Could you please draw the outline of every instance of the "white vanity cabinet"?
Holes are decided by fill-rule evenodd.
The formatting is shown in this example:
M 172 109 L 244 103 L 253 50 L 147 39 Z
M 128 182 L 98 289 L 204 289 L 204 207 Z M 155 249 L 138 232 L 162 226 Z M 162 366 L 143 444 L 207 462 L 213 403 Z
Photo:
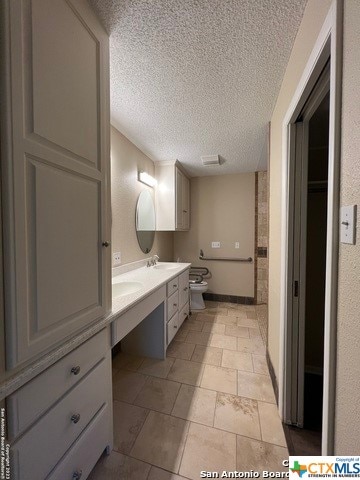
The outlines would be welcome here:
M 190 181 L 185 171 L 179 162 L 157 162 L 155 165 L 155 173 L 158 184 L 156 190 L 155 200 L 156 206 L 156 230 L 161 231 L 185 231 L 190 229 Z
M 105 248 L 110 238 L 109 205 L 109 59 L 108 36 L 90 7 L 85 0 L 3 0 L 1 17 L 5 56 L 4 107 L 1 112 L 2 176 L 4 219 L 4 250 L 7 368 L 12 369 L 39 356 L 104 315 L 111 306 L 110 248 Z
M 176 277 L 167 284 L 167 324 L 166 328 L 167 340 L 167 346 L 171 342 L 184 321 L 189 314 L 189 270 L 186 270 L 177 277 Z
M 106 328 L 19 389 L 7 399 L 7 410 L 9 426 L 9 439 L 11 443 L 12 477 L 15 480 L 63 479 L 86 478 L 105 449 L 111 449 L 113 440 L 112 425 L 112 391 L 110 329 Z

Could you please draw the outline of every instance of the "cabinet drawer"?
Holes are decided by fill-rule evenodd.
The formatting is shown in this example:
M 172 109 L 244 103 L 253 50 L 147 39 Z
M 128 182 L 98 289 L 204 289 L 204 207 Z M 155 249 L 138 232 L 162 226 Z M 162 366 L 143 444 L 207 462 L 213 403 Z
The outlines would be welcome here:
M 13 439 L 27 428 L 47 410 L 97 364 L 104 357 L 106 352 L 110 347 L 110 336 L 109 329 L 104 329 L 86 342 L 46 370 L 34 379 L 25 385 L 13 394 L 8 397 L 7 401 L 9 424 L 9 440 Z
M 177 289 L 178 291 L 178 277 L 175 277 L 174 279 L 167 283 L 167 297 L 170 297 Z
M 109 351 L 106 357 L 86 376 L 57 404 L 47 413 L 25 434 L 12 446 L 13 456 L 13 470 L 15 474 L 14 478 L 32 480 L 44 479 L 58 462 L 69 448 L 99 411 L 107 404 L 111 404 L 111 359 Z
M 172 317 L 178 309 L 179 298 L 178 297 L 178 291 L 177 291 L 174 293 L 168 298 L 167 303 L 167 318 L 168 320 L 172 318 Z
M 178 330 L 178 313 L 175 313 L 175 314 L 167 324 L 167 344 L 169 345 L 172 340 L 177 332 Z
M 76 473 L 81 474 L 81 479 L 86 479 L 104 450 L 107 446 L 111 447 L 112 443 L 112 417 L 110 405 L 105 405 L 96 415 L 73 445 L 65 456 L 54 469 L 47 480 L 72 480 L 76 477 Z
M 178 328 L 180 328 L 185 319 L 188 317 L 189 313 L 189 302 L 187 302 L 183 307 L 179 313 Z

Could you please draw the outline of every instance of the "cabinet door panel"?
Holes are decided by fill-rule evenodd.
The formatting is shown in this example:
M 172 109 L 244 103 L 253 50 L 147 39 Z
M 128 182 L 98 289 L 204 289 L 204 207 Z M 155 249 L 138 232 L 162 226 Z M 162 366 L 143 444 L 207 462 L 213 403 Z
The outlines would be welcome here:
M 183 177 L 184 177 L 181 171 L 177 168 L 176 169 L 176 184 L 175 182 L 176 188 L 176 195 L 175 199 L 176 209 L 176 229 L 182 229 L 183 227 L 183 208 L 182 204 L 183 200 Z
M 189 300 L 189 270 L 184 271 L 179 277 L 179 308 L 182 308 Z
M 71 4 L 63 0 L 33 0 L 31 4 L 32 12 L 32 51 L 33 105 L 34 133 L 78 156 L 86 162 L 99 166 L 99 156 L 98 101 L 99 79 L 95 73 L 99 64 L 98 41 Z
M 182 219 L 183 217 L 182 228 L 187 231 L 190 227 L 190 182 L 188 178 L 184 176 L 183 175 L 182 184 Z
M 102 249 L 102 241 L 110 239 L 109 204 L 109 150 L 108 37 L 85 0 L 12 0 L 5 3 L 9 25 L 6 43 L 5 73 L 9 86 L 5 100 L 5 108 L 8 131 L 2 128 L 1 139 L 6 152 L 3 168 L 5 250 L 7 367 L 12 368 L 47 351 L 67 337 L 103 315 L 110 306 L 110 249 Z

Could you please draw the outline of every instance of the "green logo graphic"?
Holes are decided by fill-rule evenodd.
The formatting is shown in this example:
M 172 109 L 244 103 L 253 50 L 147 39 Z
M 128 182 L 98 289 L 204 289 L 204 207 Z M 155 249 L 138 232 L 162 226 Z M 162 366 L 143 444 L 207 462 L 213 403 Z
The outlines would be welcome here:
M 290 468 L 290 470 L 294 473 L 299 474 L 297 475 L 301 478 L 307 471 L 307 466 L 305 465 L 300 465 L 298 461 L 295 461 L 294 464 L 293 468 Z

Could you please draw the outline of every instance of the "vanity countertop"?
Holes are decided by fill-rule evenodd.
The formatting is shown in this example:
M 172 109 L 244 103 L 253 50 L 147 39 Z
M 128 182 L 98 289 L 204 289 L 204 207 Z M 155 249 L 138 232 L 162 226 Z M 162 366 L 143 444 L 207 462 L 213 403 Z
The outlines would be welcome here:
M 132 293 L 119 296 L 113 296 L 112 301 L 112 307 L 111 311 L 84 330 L 50 352 L 35 361 L 31 364 L 7 379 L 0 386 L 0 400 L 9 395 L 73 350 L 104 328 L 108 326 L 119 317 L 159 288 L 192 266 L 190 263 L 166 263 L 159 262 L 157 267 L 153 266 L 149 267 L 143 266 L 117 275 L 113 275 L 112 279 L 112 283 L 121 283 L 138 282 L 143 286 Z M 172 265 L 171 269 L 162 268 L 161 265 Z
M 123 274 L 113 276 L 112 281 L 113 284 L 124 282 L 137 282 L 143 284 L 144 287 L 133 293 L 116 297 L 113 294 L 112 303 L 112 310 L 111 315 L 113 320 L 125 312 L 163 285 L 167 284 L 171 280 L 179 275 L 192 265 L 189 263 L 158 263 L 157 266 L 139 268 Z M 172 269 L 161 269 L 161 266 L 172 265 Z

